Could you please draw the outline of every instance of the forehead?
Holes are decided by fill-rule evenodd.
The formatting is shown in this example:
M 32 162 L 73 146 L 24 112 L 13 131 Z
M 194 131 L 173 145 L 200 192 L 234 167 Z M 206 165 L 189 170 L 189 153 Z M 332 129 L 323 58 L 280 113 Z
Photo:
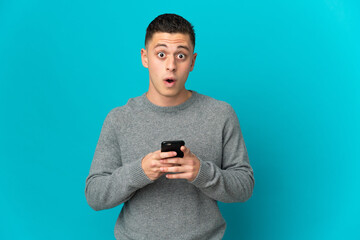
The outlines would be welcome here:
M 162 44 L 164 44 L 170 47 L 175 47 L 180 46 L 178 45 L 186 46 L 190 49 L 194 48 L 193 47 L 191 43 L 190 37 L 189 34 L 177 33 L 155 32 L 152 37 L 148 43 L 148 47 L 153 48 L 157 45 Z

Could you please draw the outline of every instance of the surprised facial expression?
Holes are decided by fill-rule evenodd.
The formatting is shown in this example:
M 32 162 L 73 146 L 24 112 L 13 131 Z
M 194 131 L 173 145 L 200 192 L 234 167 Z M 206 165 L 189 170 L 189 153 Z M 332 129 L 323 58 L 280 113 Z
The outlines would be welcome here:
M 186 93 L 185 84 L 189 74 L 193 69 L 195 64 L 196 54 L 193 54 L 193 47 L 189 35 L 180 33 L 172 33 L 156 32 L 147 44 L 146 49 L 141 49 L 142 62 L 144 67 L 148 68 L 150 81 L 149 89 L 148 93 L 155 96 L 172 97 L 176 97 Z

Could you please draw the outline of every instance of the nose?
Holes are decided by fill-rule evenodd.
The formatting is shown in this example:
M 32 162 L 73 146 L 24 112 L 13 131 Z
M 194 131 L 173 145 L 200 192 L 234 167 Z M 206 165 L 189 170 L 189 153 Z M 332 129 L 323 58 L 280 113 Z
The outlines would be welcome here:
M 166 63 L 166 70 L 170 71 L 172 72 L 176 70 L 176 62 L 175 57 L 168 57 Z

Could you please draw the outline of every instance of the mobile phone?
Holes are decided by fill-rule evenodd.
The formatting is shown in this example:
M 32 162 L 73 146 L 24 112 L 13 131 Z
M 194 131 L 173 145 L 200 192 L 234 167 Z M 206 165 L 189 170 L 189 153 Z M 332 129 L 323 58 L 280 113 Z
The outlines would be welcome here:
M 182 140 L 177 140 L 175 141 L 163 141 L 161 144 L 161 152 L 166 152 L 173 151 L 177 152 L 177 155 L 174 157 L 178 157 L 182 158 L 184 155 L 184 153 L 180 150 L 181 146 L 184 146 L 185 144 L 186 143 Z

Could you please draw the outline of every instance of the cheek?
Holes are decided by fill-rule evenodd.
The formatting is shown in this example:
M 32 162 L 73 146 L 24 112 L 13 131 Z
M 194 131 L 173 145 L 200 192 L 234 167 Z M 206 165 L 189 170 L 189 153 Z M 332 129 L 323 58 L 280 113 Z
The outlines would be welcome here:
M 157 74 L 158 70 L 159 72 L 160 66 L 159 68 L 159 63 L 153 60 L 149 61 L 148 67 L 150 75 L 151 74 Z
M 182 75 L 187 76 L 191 70 L 191 64 L 189 63 L 185 63 L 187 64 L 183 64 L 181 67 L 181 69 Z
M 160 68 L 162 67 L 157 64 L 156 64 L 152 63 L 154 64 L 149 64 L 148 71 L 149 71 L 149 75 L 151 79 L 154 83 L 157 82 L 159 82 L 162 78 L 163 74 L 164 76 L 162 69 Z
M 163 67 L 164 61 L 157 58 L 155 57 L 153 57 L 149 59 L 149 65 L 150 63 L 153 67 L 154 68 L 160 68 L 162 65 Z

